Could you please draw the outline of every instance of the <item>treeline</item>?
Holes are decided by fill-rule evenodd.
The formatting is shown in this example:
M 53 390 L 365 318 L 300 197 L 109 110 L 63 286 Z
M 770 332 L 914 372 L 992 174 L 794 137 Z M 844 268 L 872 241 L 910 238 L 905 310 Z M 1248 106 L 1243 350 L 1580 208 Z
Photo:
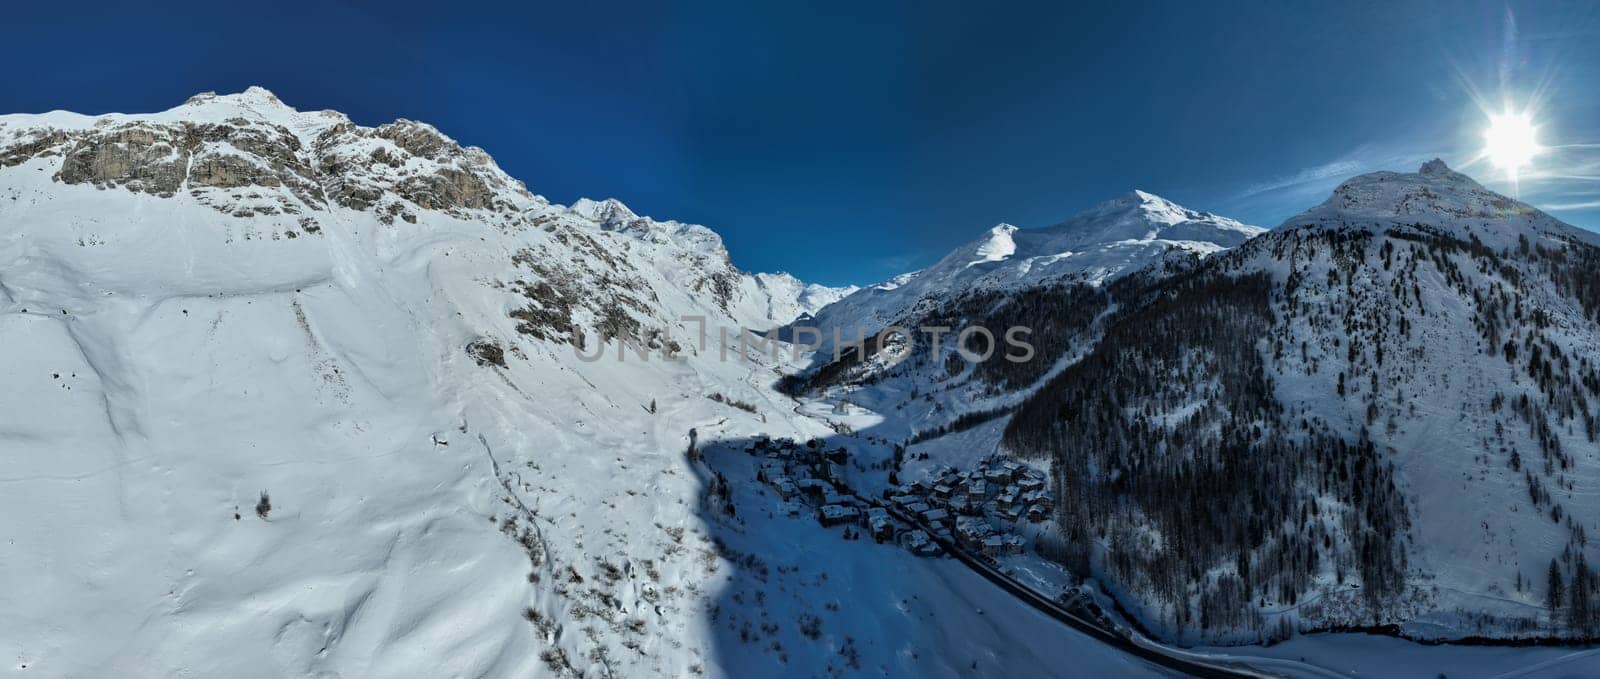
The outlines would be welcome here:
M 924 315 L 915 324 L 920 327 L 949 327 L 957 331 L 967 327 L 985 327 L 996 338 L 995 356 L 974 366 L 973 376 L 998 390 L 1011 391 L 1027 387 L 1043 377 L 1058 358 L 1089 337 L 1093 323 L 1110 305 L 1110 297 L 1100 288 L 1083 283 L 1056 283 L 1017 291 L 984 291 L 967 294 Z M 1030 360 L 1019 362 L 1005 360 L 1002 356 L 1008 350 L 1002 338 L 1013 327 L 1028 328 L 1030 333 L 1018 336 L 1033 347 L 1034 353 Z M 974 338 L 969 349 L 979 353 L 983 352 L 982 339 Z M 927 351 L 927 337 L 918 337 L 918 351 Z M 941 345 L 952 348 L 954 338 L 946 335 Z
M 792 396 L 843 384 L 871 384 L 890 376 L 908 374 L 931 380 L 954 378 L 966 372 L 968 363 L 955 351 L 960 331 L 979 326 L 989 332 L 989 338 L 975 333 L 966 344 L 969 351 L 980 355 L 991 352 L 987 360 L 972 364 L 971 376 L 981 381 L 991 395 L 1021 389 L 1038 381 L 1065 352 L 1090 337 L 1093 323 L 1110 305 L 1110 297 L 1098 287 L 1076 282 L 1059 282 L 1017 291 L 982 290 L 961 295 L 914 316 L 896 320 L 892 325 L 908 328 L 909 334 L 896 340 L 908 343 L 909 358 L 885 371 L 864 365 L 881 351 L 876 331 L 866 336 L 863 343 L 843 349 L 838 361 L 831 361 L 804 375 L 786 377 L 778 383 L 779 388 Z M 1028 329 L 1016 337 L 1034 348 L 1031 358 L 1021 362 L 1006 360 L 1005 355 L 1022 356 L 1024 350 L 1008 345 L 1005 333 L 1015 326 Z M 938 335 L 938 356 L 933 355 L 933 336 L 921 328 L 949 328 Z
M 901 446 L 908 446 L 934 439 L 953 433 L 963 432 L 982 424 L 1004 416 L 1012 412 L 1013 408 L 1007 407 L 980 410 L 964 413 L 950 422 L 943 425 L 916 432 L 905 441 Z

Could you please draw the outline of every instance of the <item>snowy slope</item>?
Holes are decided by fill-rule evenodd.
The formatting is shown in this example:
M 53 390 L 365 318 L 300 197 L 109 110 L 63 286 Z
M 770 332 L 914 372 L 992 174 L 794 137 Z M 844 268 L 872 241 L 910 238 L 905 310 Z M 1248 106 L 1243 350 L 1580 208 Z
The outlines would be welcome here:
M 735 548 L 771 547 L 772 583 L 724 543 L 724 523 L 704 516 L 705 470 L 684 456 L 692 441 L 735 440 L 762 432 L 801 438 L 832 433 L 770 387 L 787 359 L 722 357 L 683 316 L 704 316 L 710 326 L 772 327 L 817 308 L 837 292 L 734 269 L 715 234 L 702 227 L 640 218 L 615 201 L 553 205 L 504 174 L 482 150 L 462 147 L 422 122 L 359 127 L 337 112 L 296 112 L 259 87 L 234 95 L 200 95 L 169 111 L 146 115 L 49 113 L 0 117 L 0 369 L 0 526 L 0 653 L 19 676 L 741 676 L 838 667 L 846 648 L 864 668 L 951 677 L 974 668 L 1029 674 L 1072 663 L 1135 674 L 1145 667 L 1071 636 L 1036 644 L 1026 608 L 945 565 L 910 564 L 911 579 L 887 579 L 876 569 L 899 558 L 861 549 L 826 561 L 851 572 L 824 577 L 817 554 L 839 547 L 836 536 L 807 525 L 776 545 L 745 537 Z M 782 588 L 787 601 L 768 616 L 784 653 L 750 643 L 711 610 L 755 583 Z M 840 613 L 824 603 L 855 600 L 857 586 L 879 588 L 873 607 Z M 648 360 L 619 352 L 623 340 L 656 349 Z M 798 632 L 801 614 L 824 620 L 821 635 Z M 741 620 L 767 609 L 747 602 Z M 1005 614 L 974 618 L 974 606 Z

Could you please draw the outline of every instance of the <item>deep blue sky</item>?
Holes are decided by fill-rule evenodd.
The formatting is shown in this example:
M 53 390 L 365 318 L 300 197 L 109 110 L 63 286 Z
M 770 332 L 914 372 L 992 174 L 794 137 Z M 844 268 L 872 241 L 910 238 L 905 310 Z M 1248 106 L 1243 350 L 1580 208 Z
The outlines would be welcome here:
M 704 223 L 723 234 L 738 266 L 752 270 L 783 270 L 823 283 L 866 283 L 928 263 L 997 221 L 1041 227 L 1132 187 L 1268 227 L 1321 200 L 1344 177 L 1371 169 L 1409 169 L 1435 154 L 1459 168 L 1479 151 L 1483 118 L 1472 95 L 1540 100 L 1541 142 L 1564 146 L 1539 158 L 1540 177 L 1523 180 L 1521 196 L 1580 226 L 1600 228 L 1600 9 L 1591 4 L 1350 2 L 1157 2 L 1126 7 L 922 2 L 806 3 L 456 3 L 434 8 L 398 3 L 115 3 L 96 9 L 81 3 L 29 3 L 7 9 L 9 29 L 0 45 L 0 111 L 142 112 L 170 108 L 195 92 L 263 85 L 299 109 L 339 109 L 365 125 L 405 117 L 431 122 L 460 141 L 484 147 L 533 190 L 565 204 L 580 196 L 620 198 L 641 214 Z M 1482 162 L 1464 169 L 1497 189 L 1511 190 Z

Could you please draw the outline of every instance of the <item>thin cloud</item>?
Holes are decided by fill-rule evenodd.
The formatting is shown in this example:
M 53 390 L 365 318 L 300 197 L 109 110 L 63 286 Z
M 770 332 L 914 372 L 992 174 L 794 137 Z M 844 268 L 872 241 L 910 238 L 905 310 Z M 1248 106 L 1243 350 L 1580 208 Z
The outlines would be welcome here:
M 1548 204 L 1544 206 L 1546 209 L 1555 210 L 1583 210 L 1587 209 L 1600 208 L 1600 199 L 1590 201 L 1560 204 Z
M 1336 178 L 1345 178 L 1361 172 L 1365 166 L 1360 162 L 1353 160 L 1340 160 L 1304 169 L 1291 175 L 1283 176 L 1248 186 L 1234 197 L 1237 200 L 1314 183 L 1319 183 Z
M 1380 152 L 1369 145 L 1357 148 L 1334 160 L 1250 185 L 1235 195 L 1232 200 L 1238 201 L 1266 194 L 1286 192 L 1291 190 L 1320 189 L 1360 174 L 1381 170 L 1401 170 L 1412 169 L 1423 161 L 1440 154 L 1416 150 Z

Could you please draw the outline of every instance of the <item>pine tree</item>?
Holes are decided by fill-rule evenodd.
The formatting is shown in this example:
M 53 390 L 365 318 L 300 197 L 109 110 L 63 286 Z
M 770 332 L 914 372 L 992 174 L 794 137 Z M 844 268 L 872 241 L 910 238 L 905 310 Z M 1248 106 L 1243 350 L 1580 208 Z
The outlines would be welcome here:
M 1553 616 L 1561 609 L 1564 599 L 1563 595 L 1564 583 L 1561 571 L 1556 561 L 1553 558 L 1549 565 L 1546 604 Z
M 1589 631 L 1593 626 L 1594 622 L 1591 609 L 1590 594 L 1594 584 L 1592 580 L 1595 575 L 1588 566 L 1586 557 L 1580 552 L 1574 565 L 1574 572 L 1571 584 L 1566 597 L 1568 601 L 1568 625 L 1576 630 Z

